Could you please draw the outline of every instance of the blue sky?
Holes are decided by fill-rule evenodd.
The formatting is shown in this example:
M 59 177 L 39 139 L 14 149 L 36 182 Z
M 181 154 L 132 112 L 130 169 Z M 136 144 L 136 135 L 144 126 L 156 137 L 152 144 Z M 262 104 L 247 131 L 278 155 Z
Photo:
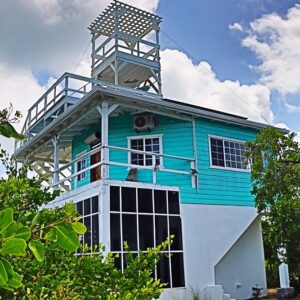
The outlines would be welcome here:
M 184 0 L 124 0 L 128 3 L 158 14 L 163 17 L 161 37 L 161 59 L 164 96 L 210 108 L 246 116 L 250 119 L 289 127 L 292 131 L 300 132 L 300 2 L 293 0 Z M 46 90 L 53 81 L 66 71 L 90 76 L 90 50 L 88 46 L 90 38 L 87 25 L 109 4 L 110 0 L 12 0 L 0 2 L 0 82 L 1 106 L 5 107 L 11 102 L 26 115 L 26 111 Z M 12 152 L 12 141 L 1 138 L 0 142 Z M 171 41 L 166 34 L 177 42 Z
M 260 0 L 251 0 L 239 1 L 235 0 L 187 1 L 173 0 L 171 6 L 169 1 L 161 0 L 158 7 L 158 12 L 163 18 L 162 29 L 179 44 L 184 47 L 193 58 L 198 60 L 193 62 L 205 61 L 209 62 L 220 80 L 237 80 L 244 84 L 252 84 L 258 82 L 260 78 L 260 73 L 248 65 L 258 65 L 260 61 L 256 54 L 249 49 L 241 45 L 241 41 L 246 33 L 229 29 L 229 24 L 233 24 L 236 22 L 247 28 L 251 22 L 265 15 L 272 14 L 277 14 L 285 19 L 289 9 L 295 6 L 299 1 L 292 0 L 278 1 L 268 0 L 264 1 Z M 272 109 L 275 114 L 275 123 L 286 123 L 294 131 L 300 131 L 299 111 L 292 113 L 287 110 L 279 99 L 283 96 L 275 90 L 271 91 Z M 178 46 L 171 41 L 162 32 L 161 41 L 163 48 L 177 48 Z M 300 93 L 286 96 L 294 103 L 300 105 Z

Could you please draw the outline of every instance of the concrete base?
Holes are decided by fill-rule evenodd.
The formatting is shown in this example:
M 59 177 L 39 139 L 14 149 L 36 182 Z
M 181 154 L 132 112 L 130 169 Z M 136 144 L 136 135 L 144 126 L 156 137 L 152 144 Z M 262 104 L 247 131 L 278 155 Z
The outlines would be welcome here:
M 290 288 L 278 288 L 277 291 L 277 298 L 280 299 L 287 299 L 295 297 L 295 289 L 292 287 L 288 287 Z

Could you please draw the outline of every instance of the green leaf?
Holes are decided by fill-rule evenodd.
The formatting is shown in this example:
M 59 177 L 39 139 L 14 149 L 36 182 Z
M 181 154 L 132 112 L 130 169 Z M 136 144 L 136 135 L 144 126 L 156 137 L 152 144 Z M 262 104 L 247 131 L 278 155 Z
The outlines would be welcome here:
M 19 288 L 24 285 L 22 283 L 22 278 L 19 274 L 15 272 L 13 276 L 8 280 L 7 285 L 10 287 L 15 288 Z
M 1 261 L 3 264 L 5 268 L 8 275 L 9 276 L 13 276 L 15 272 L 14 273 L 13 268 L 12 266 L 8 260 L 4 258 L 2 258 Z
M 1 260 L 0 263 L 0 286 L 4 286 L 6 285 L 8 280 L 8 276 L 4 265 Z
M 38 219 L 40 215 L 40 212 L 38 212 L 34 217 L 31 223 L 30 228 L 31 229 L 35 228 L 34 227 L 37 223 Z
M 56 243 L 57 239 L 57 233 L 56 228 L 51 228 L 53 229 L 49 229 L 51 230 L 45 234 L 47 235 L 44 236 L 45 239 L 51 241 L 55 241 Z
M 17 231 L 14 237 L 16 238 L 20 238 L 26 241 L 30 238 L 31 234 L 31 230 L 26 226 L 24 226 L 17 230 Z
M 13 239 L 6 240 L 2 249 L 0 249 L 0 252 L 3 254 L 9 254 L 17 256 L 25 256 L 26 254 L 26 243 L 23 239 L 17 238 L 11 238 Z
M 2 135 L 8 138 L 14 138 L 20 140 L 22 140 L 26 137 L 23 135 L 18 133 L 12 125 L 8 122 L 3 122 L 5 123 L 0 124 L 0 135 Z
M 10 224 L 13 220 L 13 210 L 10 208 L 6 208 L 8 209 L 3 210 L 0 215 L 0 229 L 1 231 Z
M 42 243 L 38 240 L 31 240 L 28 245 L 30 249 L 34 255 L 37 261 L 42 262 L 44 259 L 44 247 Z
M 57 232 L 57 244 L 63 249 L 69 251 L 74 251 L 79 248 L 80 244 L 77 234 L 65 224 L 58 226 L 55 227 Z
M 74 231 L 78 234 L 84 234 L 86 231 L 87 230 L 85 225 L 83 223 L 79 222 L 74 222 L 76 223 L 72 223 L 72 227 Z
M 2 234 L 4 238 L 12 237 L 17 230 L 17 226 L 18 227 L 16 222 L 14 221 L 12 222 L 6 227 L 1 231 L 1 235 Z

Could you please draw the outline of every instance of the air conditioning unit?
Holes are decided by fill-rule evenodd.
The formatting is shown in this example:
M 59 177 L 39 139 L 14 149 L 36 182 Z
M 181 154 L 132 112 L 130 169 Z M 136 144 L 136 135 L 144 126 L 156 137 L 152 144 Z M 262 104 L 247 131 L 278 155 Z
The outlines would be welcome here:
M 98 143 L 101 141 L 101 133 L 98 131 L 95 132 L 87 137 L 84 141 L 86 144 L 90 145 Z
M 137 131 L 143 131 L 152 130 L 156 128 L 157 127 L 157 123 L 154 115 L 141 115 L 139 116 L 135 116 L 133 120 L 133 128 Z

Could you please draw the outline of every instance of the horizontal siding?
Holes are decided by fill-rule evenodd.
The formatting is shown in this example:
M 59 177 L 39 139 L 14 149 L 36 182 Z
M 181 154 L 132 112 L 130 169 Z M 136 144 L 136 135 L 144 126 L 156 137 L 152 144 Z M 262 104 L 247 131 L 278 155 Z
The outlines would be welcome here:
M 91 150 L 90 145 L 84 143 L 84 140 L 90 135 L 96 131 L 100 131 L 101 127 L 99 122 L 99 124 L 95 124 L 86 129 L 82 131 L 80 135 L 75 136 L 72 142 L 72 160 L 75 159 L 80 154 L 84 152 L 87 152 Z M 72 188 L 73 190 L 76 186 L 78 188 L 87 184 L 90 183 L 90 171 L 86 172 L 86 178 L 82 180 L 77 182 L 77 179 L 73 178 L 72 181 Z M 90 159 L 88 156 L 87 161 L 87 167 L 90 166 Z M 75 172 L 75 164 L 73 164 L 72 167 L 72 172 Z
M 239 126 L 197 118 L 196 123 L 197 153 L 199 177 L 199 185 L 198 189 L 193 189 L 192 186 L 191 176 L 157 171 L 157 184 L 175 186 L 179 186 L 181 193 L 181 202 L 186 203 L 216 204 L 225 205 L 236 205 L 253 206 L 254 202 L 251 193 L 250 172 L 243 171 L 212 168 L 210 165 L 210 151 L 209 147 L 208 136 L 212 135 L 244 141 L 253 140 L 256 134 L 255 130 Z M 160 124 L 158 128 L 150 132 L 145 132 L 137 133 L 133 128 L 133 117 L 129 114 L 125 114 L 117 117 L 111 117 L 109 121 L 109 145 L 128 148 L 128 141 L 127 137 L 131 136 L 158 135 L 162 134 L 163 153 L 178 156 L 193 158 L 193 136 L 192 123 L 190 122 L 163 116 L 158 116 Z M 73 140 L 72 156 L 73 160 L 80 153 L 84 151 L 89 151 L 90 147 L 84 143 L 84 139 L 93 132 L 100 129 L 100 124 L 96 124 L 85 130 Z M 129 171 L 128 167 L 110 166 L 110 179 L 125 181 Z M 189 171 L 189 165 L 185 162 L 168 158 L 163 158 L 163 164 L 164 168 L 170 168 L 180 170 Z M 128 153 L 123 151 L 115 150 L 110 150 L 110 160 L 115 162 L 128 163 Z M 153 175 L 152 170 L 139 170 L 137 173 L 137 181 L 148 183 L 153 183 Z M 78 187 L 90 182 L 90 174 L 87 174 L 87 178 L 77 184 Z M 72 188 L 76 186 L 72 181 Z
M 111 118 L 109 125 L 109 145 L 128 148 L 128 141 L 127 137 L 132 136 L 158 135 L 162 134 L 162 141 L 163 153 L 167 154 L 192 158 L 193 157 L 192 136 L 192 126 L 190 122 L 181 121 L 167 117 L 162 116 L 158 116 L 159 122 L 159 127 L 151 132 L 146 132 L 148 131 L 137 133 L 133 128 L 133 117 L 130 115 L 125 115 L 115 118 Z M 173 174 L 157 171 L 157 183 L 163 185 L 172 185 L 191 186 L 191 181 L 190 176 L 184 176 L 176 174 Z M 112 166 L 110 169 L 110 179 L 115 180 L 126 180 L 129 171 L 128 168 Z M 189 165 L 180 161 L 168 158 L 163 158 L 163 166 L 166 168 L 175 168 L 173 169 L 188 171 L 189 169 Z M 128 163 L 128 156 L 127 152 L 112 150 L 110 153 L 110 160 L 124 163 Z M 152 170 L 138 170 L 137 175 L 137 181 L 148 183 L 153 183 L 153 177 Z
M 229 124 L 198 118 L 196 122 L 197 153 L 199 177 L 199 187 L 196 193 L 192 190 L 183 188 L 181 194 L 182 202 L 189 203 L 217 204 L 226 205 L 241 205 L 254 206 L 253 196 L 251 194 L 250 172 L 244 171 L 223 169 L 221 168 L 211 168 L 210 162 L 209 135 L 221 136 L 220 137 L 245 141 L 253 140 L 255 137 L 257 132 L 255 130 Z

